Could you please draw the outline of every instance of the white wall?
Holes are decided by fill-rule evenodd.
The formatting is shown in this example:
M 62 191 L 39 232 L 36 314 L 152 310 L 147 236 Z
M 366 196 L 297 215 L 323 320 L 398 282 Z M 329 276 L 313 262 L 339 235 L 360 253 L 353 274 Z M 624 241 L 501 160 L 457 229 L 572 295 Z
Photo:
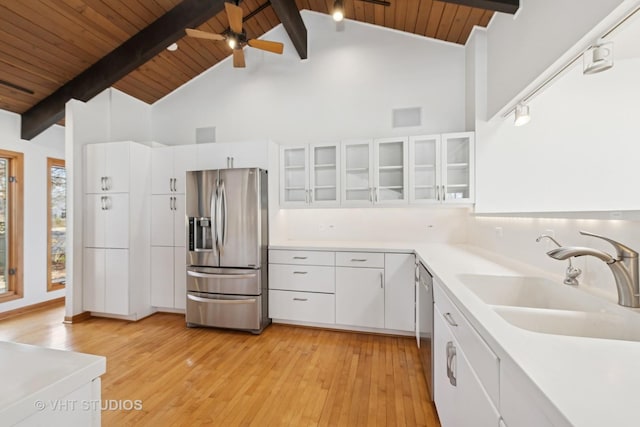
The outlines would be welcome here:
M 230 60 L 224 61 L 154 104 L 152 114 L 153 139 L 168 144 L 195 143 L 195 128 L 215 126 L 218 142 L 269 138 L 277 142 L 313 142 L 363 137 L 379 137 L 464 130 L 464 109 L 465 55 L 463 46 L 428 39 L 347 20 L 342 31 L 336 31 L 336 25 L 328 15 L 303 10 L 302 15 L 308 30 L 309 60 L 301 61 L 281 24 L 267 34 L 263 38 L 285 43 L 285 55 L 268 54 L 251 48 L 245 48 L 247 69 L 233 69 Z M 423 124 L 419 127 L 391 129 L 391 109 L 402 107 L 422 107 Z
M 150 123 L 151 117 L 150 106 L 115 89 L 107 89 L 86 103 L 75 100 L 69 101 L 66 106 L 65 147 L 67 155 L 67 222 L 71 225 L 67 238 L 67 263 L 66 316 L 72 316 L 82 312 L 82 286 L 83 221 L 84 199 L 83 194 L 84 182 L 83 175 L 84 144 L 128 140 L 151 144 Z
M 522 0 L 520 10 L 515 16 L 499 13 L 495 15 L 487 29 L 488 50 L 488 116 L 492 117 L 536 79 L 596 25 L 619 6 L 630 1 L 615 0 Z
M 20 136 L 20 115 L 0 110 L 0 148 L 12 151 L 24 153 L 24 181 L 23 185 L 24 201 L 23 267 L 24 293 L 23 298 L 0 304 L 0 312 L 11 310 L 64 296 L 65 290 L 47 292 L 47 188 L 48 173 L 47 168 L 47 157 L 64 158 L 64 128 L 55 125 L 30 141 L 22 140 Z
M 473 131 L 476 127 L 476 117 L 486 117 L 486 108 L 487 66 L 487 45 L 486 30 L 476 26 L 473 30 L 465 46 L 465 127 L 467 131 Z

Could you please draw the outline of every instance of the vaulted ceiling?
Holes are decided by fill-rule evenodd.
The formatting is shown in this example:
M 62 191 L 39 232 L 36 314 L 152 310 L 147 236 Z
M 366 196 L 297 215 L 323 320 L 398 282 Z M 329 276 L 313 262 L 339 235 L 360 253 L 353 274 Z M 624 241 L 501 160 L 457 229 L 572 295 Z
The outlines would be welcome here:
M 0 108 L 20 114 L 27 112 L 110 53 L 180 4 L 182 0 L 0 0 Z M 514 0 L 451 0 L 447 2 L 431 0 L 395 0 L 372 2 L 357 0 L 344 0 L 345 17 L 349 19 L 460 44 L 465 43 L 474 25 L 485 27 L 493 15 L 496 5 L 513 4 Z M 230 55 L 232 51 L 222 42 L 210 42 L 184 37 L 178 40 L 179 49 L 173 52 L 162 50 L 122 77 L 112 85 L 118 89 L 147 103 L 153 103 Z M 276 11 L 268 0 L 244 0 L 240 2 L 245 17 L 244 27 L 248 38 L 257 38 L 279 24 L 282 11 Z M 202 19 L 189 21 L 197 23 L 197 29 L 218 33 L 227 30 L 228 22 L 220 0 L 213 1 L 217 6 L 203 12 Z M 294 0 L 277 0 L 278 4 L 292 3 L 291 8 L 306 9 L 322 13 L 330 13 L 335 0 Z M 473 7 L 468 5 L 479 5 L 487 8 Z

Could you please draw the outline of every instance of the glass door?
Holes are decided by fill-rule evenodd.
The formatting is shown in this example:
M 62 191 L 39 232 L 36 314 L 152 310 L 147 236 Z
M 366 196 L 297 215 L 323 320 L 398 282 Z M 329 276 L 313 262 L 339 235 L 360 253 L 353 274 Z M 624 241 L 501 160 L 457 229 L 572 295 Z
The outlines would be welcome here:
M 343 203 L 347 205 L 367 205 L 373 203 L 372 178 L 372 155 L 371 148 L 373 143 L 369 140 L 355 141 L 343 142 L 342 146 L 343 154 L 342 156 L 344 163 L 342 178 L 342 187 L 343 185 L 342 197 Z
M 413 203 L 429 203 L 439 201 L 441 197 L 440 186 L 440 135 L 430 135 L 428 136 L 421 136 L 411 137 L 409 141 L 410 159 L 409 183 L 410 187 L 410 201 Z
M 407 201 L 407 183 L 408 179 L 407 166 L 407 138 L 391 138 L 375 140 L 376 168 L 374 199 L 375 203 L 401 203 Z
M 339 189 L 339 153 L 337 144 L 329 145 L 311 145 L 311 152 L 310 195 L 311 203 L 319 205 L 338 205 L 340 196 Z
M 281 201 L 282 205 L 304 205 L 308 203 L 309 197 L 307 190 L 308 161 L 307 148 L 305 145 L 300 147 L 282 147 L 281 150 L 280 172 L 281 180 Z
M 470 131 L 465 133 L 445 134 L 442 138 L 443 161 L 442 170 L 442 184 L 445 188 L 443 202 L 461 202 L 468 203 L 473 201 L 473 176 L 474 136 Z

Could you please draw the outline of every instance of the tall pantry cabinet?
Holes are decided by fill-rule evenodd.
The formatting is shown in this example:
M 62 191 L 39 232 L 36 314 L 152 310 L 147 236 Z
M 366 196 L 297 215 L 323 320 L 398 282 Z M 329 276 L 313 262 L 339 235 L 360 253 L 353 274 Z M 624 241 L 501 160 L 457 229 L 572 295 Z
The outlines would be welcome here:
M 149 218 L 150 212 L 151 164 L 150 147 L 132 142 L 108 142 L 85 145 L 84 180 L 83 274 L 83 310 L 99 314 L 123 316 L 135 321 L 151 313 L 150 296 L 150 233 Z

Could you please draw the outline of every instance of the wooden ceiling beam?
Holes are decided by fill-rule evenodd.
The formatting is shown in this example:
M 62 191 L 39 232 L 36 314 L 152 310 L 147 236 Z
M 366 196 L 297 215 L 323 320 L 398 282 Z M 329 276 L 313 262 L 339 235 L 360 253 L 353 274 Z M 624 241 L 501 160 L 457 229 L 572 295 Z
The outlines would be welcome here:
M 518 10 L 520 1 L 518 0 L 441 0 L 443 2 L 469 6 L 477 8 L 500 12 L 511 14 L 513 14 Z
M 66 102 L 72 99 L 87 101 L 111 86 L 162 51 L 168 46 L 183 37 L 185 28 L 193 28 L 199 26 L 224 9 L 224 0 L 183 0 L 182 2 L 122 44 L 27 111 L 22 114 L 21 139 L 30 140 L 64 117 Z M 305 54 L 306 52 L 306 28 L 305 30 Z
M 283 25 L 296 49 L 301 59 L 307 59 L 307 30 L 301 16 L 298 8 L 294 0 L 271 0 L 271 4 L 277 15 L 280 21 Z

